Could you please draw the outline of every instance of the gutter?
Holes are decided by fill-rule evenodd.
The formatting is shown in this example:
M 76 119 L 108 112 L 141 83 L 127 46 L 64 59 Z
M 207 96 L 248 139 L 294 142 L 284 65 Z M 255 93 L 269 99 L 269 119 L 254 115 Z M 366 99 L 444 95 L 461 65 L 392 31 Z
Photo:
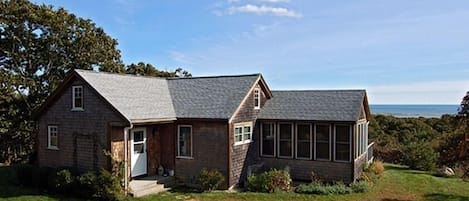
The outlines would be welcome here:
M 129 131 L 133 128 L 133 124 L 129 121 L 130 126 L 124 128 L 124 189 L 125 193 L 128 193 L 128 174 L 129 176 L 128 169 L 128 137 Z

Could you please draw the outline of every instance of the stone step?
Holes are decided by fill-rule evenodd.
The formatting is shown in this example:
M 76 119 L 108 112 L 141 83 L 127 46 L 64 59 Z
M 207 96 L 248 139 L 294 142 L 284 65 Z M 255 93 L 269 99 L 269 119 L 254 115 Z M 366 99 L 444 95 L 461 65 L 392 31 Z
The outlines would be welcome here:
M 133 197 L 140 197 L 152 194 L 154 194 L 168 190 L 168 188 L 165 188 L 163 184 L 157 184 L 153 185 L 149 185 L 142 188 L 134 189 L 131 190 L 131 193 Z
M 173 177 L 146 177 L 146 178 L 134 180 L 130 182 L 130 195 L 131 193 L 133 197 L 139 197 L 151 194 L 153 194 L 168 190 L 170 186 L 174 185 L 174 181 L 175 182 Z

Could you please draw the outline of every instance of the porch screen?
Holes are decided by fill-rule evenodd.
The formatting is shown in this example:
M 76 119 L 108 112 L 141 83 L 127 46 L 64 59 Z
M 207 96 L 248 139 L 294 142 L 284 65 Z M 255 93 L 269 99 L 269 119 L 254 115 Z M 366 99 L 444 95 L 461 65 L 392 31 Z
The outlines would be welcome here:
M 261 155 L 264 156 L 274 156 L 275 150 L 275 137 L 274 124 L 272 123 L 262 123 L 261 132 L 262 132 L 261 151 Z
M 350 126 L 346 125 L 337 125 L 335 128 L 335 160 L 344 161 L 350 161 L 350 147 L 351 135 Z
M 315 155 L 316 153 L 316 159 L 329 160 L 330 160 L 330 126 L 328 125 L 316 125 L 315 133 L 316 139 L 316 150 Z

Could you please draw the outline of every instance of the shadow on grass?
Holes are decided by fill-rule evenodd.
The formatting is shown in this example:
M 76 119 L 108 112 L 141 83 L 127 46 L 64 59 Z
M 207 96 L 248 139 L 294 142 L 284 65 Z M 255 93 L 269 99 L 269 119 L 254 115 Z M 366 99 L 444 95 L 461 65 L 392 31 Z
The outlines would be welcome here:
M 174 187 L 169 190 L 169 192 L 174 193 L 179 193 L 183 194 L 192 193 L 201 193 L 203 192 L 198 189 L 185 186 L 176 186 L 178 187 Z
M 410 201 L 412 200 L 398 199 L 392 199 L 386 198 L 381 200 L 382 201 Z
M 419 174 L 432 175 L 432 172 L 427 171 L 415 170 L 408 168 L 410 167 L 400 165 L 396 165 L 392 164 L 393 165 L 387 165 L 385 166 L 385 170 L 394 170 L 403 172 L 409 174 Z
M 434 193 L 430 194 L 424 194 L 425 200 L 430 201 L 467 201 L 469 200 L 469 196 L 465 196 L 448 194 L 436 193 Z

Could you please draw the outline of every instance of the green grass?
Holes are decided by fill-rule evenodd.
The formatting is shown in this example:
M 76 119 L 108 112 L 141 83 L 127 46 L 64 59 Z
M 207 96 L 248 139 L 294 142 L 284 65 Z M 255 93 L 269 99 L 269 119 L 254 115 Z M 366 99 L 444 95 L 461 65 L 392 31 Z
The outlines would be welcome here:
M 189 200 L 193 201 L 212 200 L 224 200 L 228 201 L 249 200 L 263 200 L 267 201 L 278 200 L 292 201 L 293 200 L 315 200 L 322 201 L 337 200 L 354 201 L 358 200 L 363 201 L 400 201 L 415 200 L 438 201 L 464 201 L 469 200 L 469 182 L 464 182 L 460 179 L 456 178 L 446 178 L 436 177 L 426 172 L 410 170 L 402 166 L 386 164 L 386 169 L 382 177 L 377 183 L 369 192 L 344 195 L 304 195 L 292 193 L 272 193 L 274 194 L 245 192 L 237 193 L 218 192 L 208 193 L 198 193 L 190 191 L 186 189 L 177 189 L 172 191 L 144 197 L 140 198 L 129 198 L 130 201 L 141 201 L 160 200 L 164 201 L 175 200 Z M 34 190 L 21 188 L 15 185 L 13 173 L 12 169 L 7 167 L 0 167 L 0 200 L 11 200 L 15 201 L 28 200 L 54 201 L 59 200 L 72 200 L 68 198 L 65 198 L 42 195 Z

